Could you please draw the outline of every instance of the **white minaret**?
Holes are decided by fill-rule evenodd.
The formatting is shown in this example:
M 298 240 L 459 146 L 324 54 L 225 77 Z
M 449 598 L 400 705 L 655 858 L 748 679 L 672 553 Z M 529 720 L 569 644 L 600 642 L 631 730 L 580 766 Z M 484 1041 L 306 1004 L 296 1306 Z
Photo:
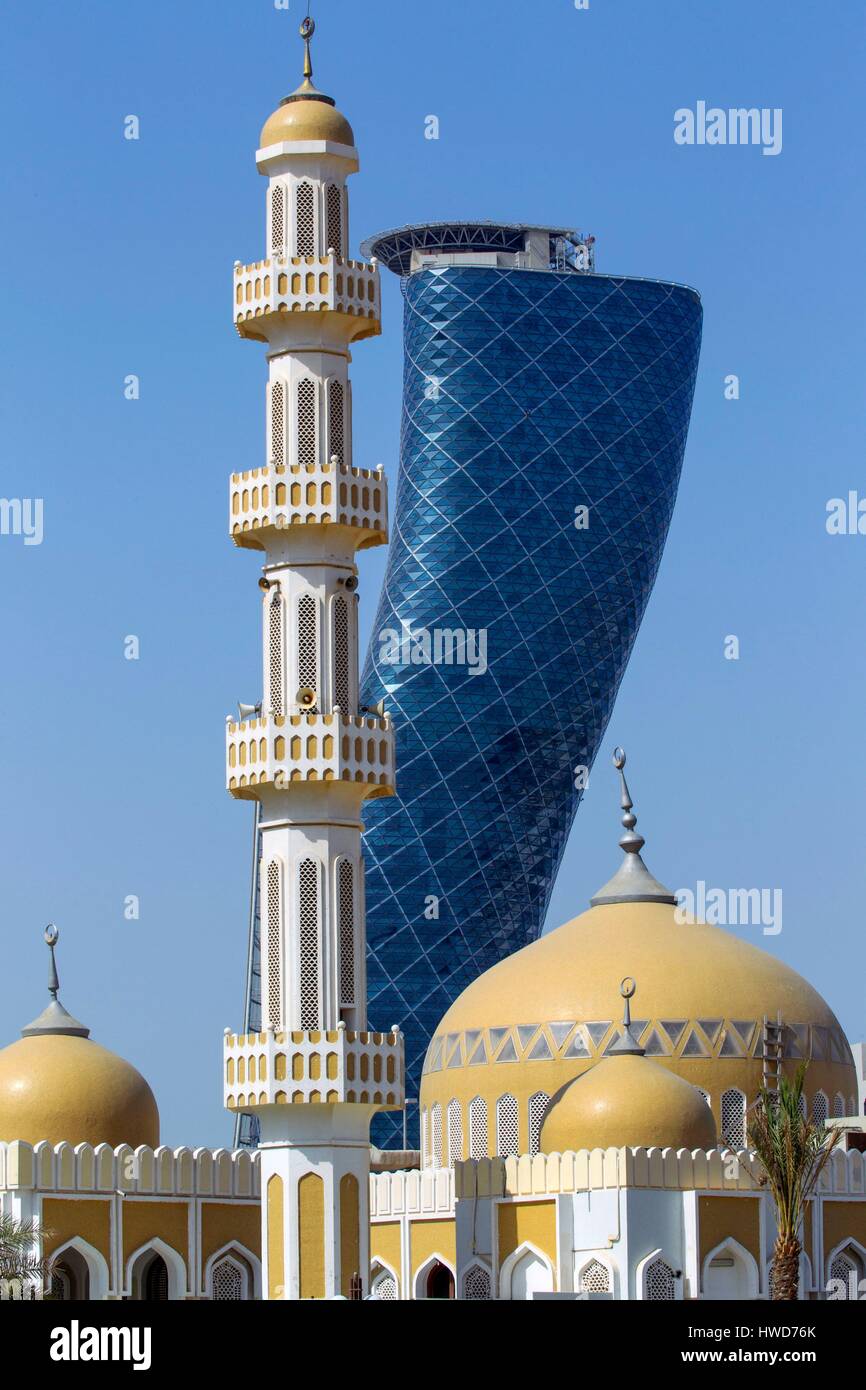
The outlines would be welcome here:
M 227 721 L 228 790 L 237 798 L 259 800 L 261 831 L 261 958 L 263 1034 L 225 1036 L 225 1105 L 258 1115 L 261 1125 L 264 1288 L 267 1299 L 348 1296 L 369 1273 L 369 1123 L 374 1112 L 403 1105 L 403 1041 L 398 1029 L 385 1034 L 367 1032 L 361 802 L 394 792 L 394 738 L 388 714 L 359 709 L 357 550 L 387 542 L 387 495 L 384 475 L 352 466 L 350 345 L 380 332 L 380 289 L 377 265 L 348 260 L 348 176 L 359 168 L 350 124 L 313 85 L 309 43 L 315 24 L 307 18 L 300 29 L 305 42 L 304 82 L 265 123 L 257 169 L 268 178 L 266 259 L 234 268 L 234 318 L 239 335 L 267 344 L 267 466 L 231 476 L 231 527 L 234 543 L 266 553 L 262 579 L 263 699 L 245 718 Z

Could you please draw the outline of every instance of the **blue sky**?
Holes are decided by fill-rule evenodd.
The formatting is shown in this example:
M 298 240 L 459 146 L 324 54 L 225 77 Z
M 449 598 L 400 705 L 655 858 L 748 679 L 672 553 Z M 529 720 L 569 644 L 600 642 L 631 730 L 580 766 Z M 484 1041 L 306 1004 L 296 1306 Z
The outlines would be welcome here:
M 299 77 L 298 0 L 284 13 L 269 0 L 152 0 L 146 5 L 47 3 L 7 15 L 0 103 L 4 331 L 0 345 L 0 496 L 44 499 L 44 543 L 0 535 L 3 628 L 0 875 L 6 968 L 0 1002 L 0 1038 L 12 1040 L 45 1000 L 44 922 L 59 923 L 62 998 L 103 1043 L 125 1054 L 148 1076 L 159 1100 L 166 1143 L 227 1143 L 220 1084 L 221 1030 L 242 1022 L 250 816 L 223 793 L 223 718 L 237 700 L 259 696 L 258 567 L 226 537 L 227 475 L 263 462 L 264 354 L 231 328 L 231 263 L 264 254 L 264 184 L 253 164 L 260 124 Z M 826 501 L 866 489 L 863 438 L 863 7 L 852 0 L 709 4 L 685 0 L 595 0 L 582 12 L 569 0 L 360 4 L 318 0 L 315 78 L 353 121 L 363 165 L 352 185 L 352 241 L 402 222 L 456 216 L 573 224 L 596 234 L 599 270 L 685 281 L 702 291 L 705 313 L 703 356 L 680 496 L 663 564 L 605 743 L 623 742 L 649 865 L 668 885 L 782 889 L 783 933 L 740 930 L 808 976 L 833 1005 L 853 1042 L 866 1036 L 862 983 L 866 858 L 862 845 L 865 536 L 827 536 Z M 386 279 L 384 335 L 354 353 L 355 462 L 395 473 L 399 436 L 401 305 L 397 280 Z M 617 864 L 618 803 L 607 747 L 597 763 L 556 888 L 549 926 L 576 915 Z M 757 147 L 677 146 L 673 112 L 700 102 L 783 109 L 783 152 L 766 158 Z M 371 622 L 385 557 L 364 558 L 361 619 Z M 124 399 L 124 377 L 140 376 L 140 400 Z M 140 661 L 124 660 L 126 635 L 140 638 Z M 140 117 L 140 140 L 122 138 L 128 114 Z M 740 638 L 740 660 L 723 659 L 726 635 Z M 723 397 L 728 373 L 740 376 L 740 400 Z M 124 899 L 139 896 L 140 920 L 124 920 Z M 440 117 L 439 141 L 423 138 L 427 115 Z

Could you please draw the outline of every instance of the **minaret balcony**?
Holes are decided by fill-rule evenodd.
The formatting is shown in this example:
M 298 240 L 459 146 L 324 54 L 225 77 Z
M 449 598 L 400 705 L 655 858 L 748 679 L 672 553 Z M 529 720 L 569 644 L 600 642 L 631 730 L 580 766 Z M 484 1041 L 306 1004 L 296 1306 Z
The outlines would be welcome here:
M 298 785 L 339 782 L 356 787 L 362 800 L 392 795 L 395 788 L 394 732 L 389 717 L 334 714 L 303 713 L 284 716 L 266 715 L 240 722 L 227 719 L 227 788 L 237 799 L 257 799 L 263 789 L 288 790 Z
M 388 1033 L 354 1032 L 342 1026 L 333 1031 L 266 1032 L 244 1035 L 226 1033 L 224 1051 L 224 1105 L 231 1110 L 248 1110 L 259 1106 L 287 1104 L 361 1104 L 383 1109 L 400 1109 L 404 1098 L 404 1040 L 399 1030 Z
M 360 550 L 387 543 L 387 486 L 381 467 L 374 471 L 333 463 L 268 467 L 232 474 L 230 485 L 230 534 L 238 547 L 266 550 L 268 533 L 304 525 L 341 525 L 357 532 L 356 549 Z
M 290 315 L 323 312 L 340 315 L 346 320 L 342 328 L 348 343 L 381 333 L 381 293 L 378 266 L 329 254 L 322 257 L 299 257 L 275 256 L 247 265 L 237 264 L 234 269 L 233 312 L 236 329 L 241 337 L 267 342 L 271 333 Z

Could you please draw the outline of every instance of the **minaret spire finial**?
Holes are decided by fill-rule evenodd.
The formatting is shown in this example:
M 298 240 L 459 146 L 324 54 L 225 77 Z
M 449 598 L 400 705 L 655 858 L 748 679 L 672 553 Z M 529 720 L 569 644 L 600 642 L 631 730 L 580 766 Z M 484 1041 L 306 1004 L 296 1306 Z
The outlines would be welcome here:
M 56 963 L 55 947 L 59 937 L 59 931 L 55 924 L 50 923 L 45 927 L 44 938 L 49 948 L 50 954 L 50 962 L 48 988 L 53 1000 L 56 1002 L 59 990 L 59 980 Z
M 302 22 L 300 28 L 300 34 L 305 44 L 305 50 L 303 76 L 307 82 L 311 80 L 313 73 L 310 44 L 316 28 L 315 23 L 308 11 L 307 15 Z
M 620 775 L 622 819 L 624 833 L 618 841 L 625 857 L 616 874 L 591 900 L 592 906 L 629 902 L 655 902 L 676 905 L 675 896 L 654 878 L 645 865 L 640 853 L 646 841 L 635 829 L 637 819 L 624 773 L 626 754 L 622 747 L 617 746 L 613 753 L 613 763 Z

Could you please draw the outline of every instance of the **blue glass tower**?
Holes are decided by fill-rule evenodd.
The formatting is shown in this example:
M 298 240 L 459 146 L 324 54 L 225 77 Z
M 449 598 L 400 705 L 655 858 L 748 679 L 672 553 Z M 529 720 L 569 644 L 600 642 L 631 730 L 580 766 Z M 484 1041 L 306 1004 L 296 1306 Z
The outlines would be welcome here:
M 401 454 L 389 560 L 362 685 L 367 705 L 383 699 L 397 726 L 397 795 L 365 810 L 370 1012 L 405 1029 L 408 1096 L 416 1096 L 426 1044 L 447 1006 L 475 976 L 539 935 L 587 770 L 592 766 L 656 575 L 673 511 L 689 425 L 701 335 L 700 296 L 681 285 L 596 273 L 592 240 L 558 229 L 462 223 L 406 228 L 371 239 L 362 249 L 401 275 L 405 302 L 405 354 Z M 379 1143 L 399 1143 L 399 1117 L 380 1117 Z

